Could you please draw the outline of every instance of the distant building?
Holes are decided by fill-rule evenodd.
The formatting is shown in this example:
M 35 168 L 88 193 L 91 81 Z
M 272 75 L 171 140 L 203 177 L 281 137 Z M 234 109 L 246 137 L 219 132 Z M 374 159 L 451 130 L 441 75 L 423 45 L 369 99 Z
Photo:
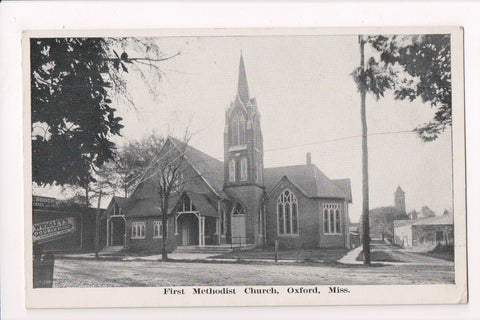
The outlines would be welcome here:
M 405 208 L 405 193 L 399 186 L 394 194 L 394 206 L 381 207 L 370 210 L 369 215 L 370 237 L 373 239 L 379 239 L 393 241 L 393 220 L 399 220 L 408 219 Z
M 449 214 L 437 217 L 433 217 L 416 220 L 408 220 L 394 221 L 394 244 L 402 247 L 419 251 L 429 251 L 433 249 L 438 245 L 454 245 L 453 220 L 453 216 Z
M 409 220 L 417 220 L 419 216 L 419 214 L 415 209 L 413 210 L 412 211 L 408 213 L 408 216 Z
M 186 166 L 184 173 L 186 183 L 180 193 L 171 195 L 168 222 L 168 249 L 173 250 L 179 246 L 197 246 L 229 244 L 247 244 L 251 246 L 273 245 L 277 239 L 281 247 L 316 247 L 343 248 L 349 246 L 348 235 L 348 206 L 352 201 L 350 179 L 331 180 L 313 164 L 309 153 L 306 164 L 271 168 L 264 168 L 264 152 L 259 110 L 255 98 L 250 97 L 243 58 L 240 57 L 238 91 L 225 113 L 224 148 L 224 163 L 169 136 L 165 144 L 165 150 L 185 150 Z M 114 197 L 107 209 L 107 246 L 124 245 L 129 249 L 160 251 L 163 239 L 158 197 L 152 182 L 148 180 L 139 184 L 129 198 Z
M 397 208 L 400 212 L 405 213 L 406 213 L 405 197 L 405 193 L 401 188 L 399 185 L 398 187 L 394 194 L 394 198 L 395 208 Z

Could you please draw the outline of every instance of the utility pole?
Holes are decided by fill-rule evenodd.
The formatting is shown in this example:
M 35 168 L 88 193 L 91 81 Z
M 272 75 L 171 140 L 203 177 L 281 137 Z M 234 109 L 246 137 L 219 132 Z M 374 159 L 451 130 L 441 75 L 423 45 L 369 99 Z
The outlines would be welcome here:
M 369 265 L 371 260 L 370 251 L 369 222 L 369 209 L 368 164 L 368 155 L 367 132 L 366 105 L 365 60 L 365 40 L 363 36 L 359 35 L 358 39 L 360 46 L 360 54 L 361 58 L 360 63 L 362 75 L 360 88 L 361 98 L 361 111 L 362 133 L 362 196 L 363 200 L 362 205 L 362 219 L 363 241 L 363 246 L 364 264 Z
M 100 191 L 98 201 L 96 217 L 95 226 L 95 258 L 98 259 L 99 257 L 99 248 L 100 224 L 100 206 L 102 194 L 102 191 Z

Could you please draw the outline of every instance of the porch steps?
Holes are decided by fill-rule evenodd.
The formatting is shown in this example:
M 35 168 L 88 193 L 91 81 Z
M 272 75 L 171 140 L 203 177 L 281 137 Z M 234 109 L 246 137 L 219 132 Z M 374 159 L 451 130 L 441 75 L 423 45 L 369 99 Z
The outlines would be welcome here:
M 106 256 L 112 255 L 116 255 L 123 250 L 123 246 L 109 246 L 107 247 L 106 247 L 100 251 L 100 254 Z
M 250 249 L 254 247 L 254 245 L 245 245 L 241 246 L 235 245 L 207 245 L 203 246 L 178 246 L 174 251 L 174 253 L 203 253 L 220 254 L 227 253 L 231 252 L 235 250 L 243 250 Z

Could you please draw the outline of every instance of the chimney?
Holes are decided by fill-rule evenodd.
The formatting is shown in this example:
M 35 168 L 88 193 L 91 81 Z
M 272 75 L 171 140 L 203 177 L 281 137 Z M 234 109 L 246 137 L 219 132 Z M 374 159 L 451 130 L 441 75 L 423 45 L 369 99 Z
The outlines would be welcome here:
M 306 159 L 307 165 L 311 165 L 311 154 L 309 151 L 306 155 Z

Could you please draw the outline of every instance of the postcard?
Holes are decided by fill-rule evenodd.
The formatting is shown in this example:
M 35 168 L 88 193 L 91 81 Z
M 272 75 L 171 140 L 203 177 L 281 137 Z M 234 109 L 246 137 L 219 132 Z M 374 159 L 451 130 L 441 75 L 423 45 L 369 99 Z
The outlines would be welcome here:
M 179 29 L 107 31 L 25 31 L 23 36 L 24 144 L 26 307 L 35 308 L 328 305 L 397 304 L 452 304 L 467 303 L 466 213 L 463 60 L 463 31 L 461 27 L 431 27 L 413 28 Z

